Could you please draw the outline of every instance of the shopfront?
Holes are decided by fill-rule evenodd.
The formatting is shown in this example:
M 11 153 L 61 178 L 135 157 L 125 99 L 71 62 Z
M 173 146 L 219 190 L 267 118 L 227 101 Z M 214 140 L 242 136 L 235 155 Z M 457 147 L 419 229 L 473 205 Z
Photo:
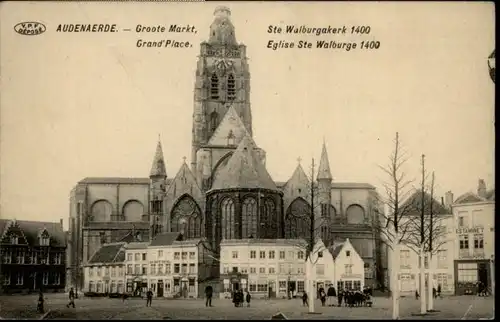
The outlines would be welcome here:
M 479 289 L 479 284 L 482 284 L 491 291 L 491 271 L 492 273 L 490 260 L 484 259 L 477 260 L 455 260 L 455 274 L 456 278 L 455 283 L 455 291 L 456 295 L 476 295 Z
M 221 288 L 223 291 L 220 295 L 221 298 L 231 298 L 232 293 L 239 290 L 246 292 L 248 287 L 248 274 L 244 274 L 237 272 L 226 274 L 221 274 L 220 278 Z

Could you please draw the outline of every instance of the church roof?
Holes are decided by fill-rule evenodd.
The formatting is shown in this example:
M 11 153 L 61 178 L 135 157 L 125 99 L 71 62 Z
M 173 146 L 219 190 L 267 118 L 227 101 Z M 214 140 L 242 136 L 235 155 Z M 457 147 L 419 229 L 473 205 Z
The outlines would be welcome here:
M 232 136 L 234 139 L 234 144 L 238 145 L 245 136 L 250 135 L 246 128 L 243 122 L 239 116 L 233 105 L 231 105 L 217 128 L 208 142 L 208 145 L 223 146 L 229 145 L 228 142 L 228 137 Z
M 329 160 L 326 148 L 326 144 L 324 142 L 323 144 L 321 156 L 318 172 L 317 178 L 318 180 L 323 179 L 331 180 L 332 179 L 332 175 L 330 169 Z
M 274 182 L 254 150 L 257 147 L 251 137 L 245 136 L 234 153 L 231 157 L 227 164 L 215 178 L 211 190 L 215 190 L 235 188 L 258 188 L 274 190 L 278 190 Z
M 159 176 L 166 177 L 167 175 L 166 171 L 164 158 L 163 155 L 162 148 L 160 140 L 159 139 L 157 146 L 156 151 L 152 165 L 152 167 L 150 173 L 150 177 L 155 176 Z
M 146 184 L 150 184 L 150 178 L 136 177 L 86 177 L 78 182 L 78 183 L 83 184 Z

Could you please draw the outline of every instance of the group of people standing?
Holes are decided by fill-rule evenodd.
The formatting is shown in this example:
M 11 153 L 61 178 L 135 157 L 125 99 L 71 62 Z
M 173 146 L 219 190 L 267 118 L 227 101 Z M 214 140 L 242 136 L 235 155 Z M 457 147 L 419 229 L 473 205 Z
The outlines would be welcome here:
M 246 292 L 246 296 L 243 291 L 243 290 L 239 289 L 241 290 L 235 290 L 232 294 L 232 302 L 234 303 L 235 307 L 242 307 L 246 299 L 247 305 L 247 307 L 250 307 L 251 297 L 250 293 L 247 290 Z
M 344 306 L 350 306 L 350 307 L 363 305 L 364 304 L 371 306 L 372 302 L 371 298 L 372 296 L 372 292 L 371 288 L 365 287 L 362 292 L 358 290 L 345 290 L 341 289 L 337 292 L 332 284 L 329 284 L 327 290 L 321 287 L 318 291 L 318 296 L 323 306 L 335 306 L 334 302 L 337 297 L 337 303 L 340 308 L 344 302 Z M 302 298 L 303 306 L 308 306 L 308 296 L 306 292 L 304 292 Z

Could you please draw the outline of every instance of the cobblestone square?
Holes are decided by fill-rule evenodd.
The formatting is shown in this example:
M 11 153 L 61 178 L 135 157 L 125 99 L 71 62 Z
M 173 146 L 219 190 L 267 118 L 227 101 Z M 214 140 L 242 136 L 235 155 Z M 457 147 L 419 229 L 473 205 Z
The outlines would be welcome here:
M 136 299 L 129 299 L 124 302 L 120 299 L 98 298 L 81 298 L 76 300 L 76 309 L 66 308 L 67 297 L 62 294 L 47 295 L 46 310 L 51 310 L 45 319 L 76 319 L 80 320 L 97 319 L 140 319 L 144 320 L 157 319 L 237 319 L 241 320 L 262 319 L 268 319 L 277 312 L 282 312 L 290 319 L 391 319 L 391 300 L 387 298 L 374 298 L 374 304 L 373 308 L 363 307 L 350 308 L 342 307 L 321 307 L 320 302 L 316 302 L 316 314 L 308 314 L 308 309 L 302 306 L 300 299 L 284 300 L 253 300 L 250 307 L 234 307 L 230 300 L 223 300 L 217 299 L 213 301 L 213 307 L 205 307 L 204 301 L 200 299 L 188 300 L 153 300 L 152 307 L 146 307 L 146 300 Z M 440 311 L 423 316 L 412 316 L 419 311 L 419 302 L 413 298 L 402 298 L 400 309 L 402 319 L 490 319 L 494 317 L 494 297 L 487 298 L 467 296 L 460 297 L 450 297 L 435 300 L 435 309 Z M 2 296 L 0 300 L 0 317 L 5 318 L 41 318 L 41 314 L 36 314 L 36 296 Z

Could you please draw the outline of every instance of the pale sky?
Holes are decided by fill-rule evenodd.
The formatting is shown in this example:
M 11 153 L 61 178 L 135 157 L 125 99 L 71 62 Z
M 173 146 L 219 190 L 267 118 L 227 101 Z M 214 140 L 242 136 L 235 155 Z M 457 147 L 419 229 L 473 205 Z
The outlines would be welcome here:
M 435 171 L 438 197 L 451 189 L 456 196 L 476 189 L 478 178 L 484 178 L 488 188 L 494 187 L 494 85 L 488 74 L 487 59 L 495 47 L 494 4 L 474 2 L 440 3 L 361 3 L 229 2 L 238 42 L 246 44 L 250 68 L 254 139 L 267 153 L 267 169 L 275 181 L 285 181 L 290 177 L 300 156 L 306 172 L 313 156 L 318 162 L 323 138 L 327 145 L 334 180 L 341 182 L 367 182 L 379 187 L 385 177 L 376 165 L 385 163 L 392 150 L 394 134 L 398 131 L 410 157 L 406 172 L 418 180 L 421 154 L 426 154 L 427 168 Z M 173 178 L 181 165 L 183 156 L 190 160 L 194 81 L 199 42 L 207 40 L 214 9 L 223 3 L 112 3 L 90 2 L 85 3 L 1 2 L 0 7 L 1 134 L 0 185 L 1 217 L 29 220 L 68 221 L 69 193 L 78 181 L 88 176 L 147 177 L 160 133 L 169 177 Z M 378 50 L 284 49 L 274 51 L 265 47 L 270 39 L 278 41 L 321 40 L 351 41 L 374 40 L 381 42 Z M 268 25 L 292 25 L 316 27 L 366 25 L 372 27 L 369 35 L 315 35 L 267 34 Z M 56 33 L 57 25 L 65 23 L 117 23 L 120 33 Z M 136 24 L 168 26 L 173 23 L 194 25 L 198 32 L 194 34 L 136 34 Z M 146 40 L 176 39 L 195 43 L 188 49 L 136 48 L 138 38 Z M 23 36 L 15 33 L 13 26 L 22 21 L 41 21 L 47 26 L 47 32 L 37 36 Z

